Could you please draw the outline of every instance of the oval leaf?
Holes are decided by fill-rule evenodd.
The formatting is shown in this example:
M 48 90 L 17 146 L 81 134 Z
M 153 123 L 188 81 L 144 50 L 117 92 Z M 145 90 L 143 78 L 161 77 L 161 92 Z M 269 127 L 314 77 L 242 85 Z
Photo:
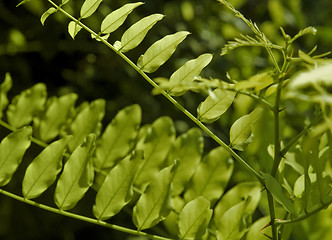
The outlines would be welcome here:
M 114 31 L 120 27 L 124 22 L 130 13 L 137 7 L 145 3 L 142 2 L 138 2 L 136 3 L 131 3 L 127 4 L 116 10 L 115 10 L 105 17 L 101 24 L 101 34 L 108 34 Z
M 207 227 L 211 218 L 212 214 L 212 210 L 210 208 L 210 202 L 202 197 L 199 197 L 187 203 L 182 210 L 179 216 L 178 223 L 179 231 L 179 235 L 180 239 L 202 239 L 202 236 L 206 233 Z
M 119 50 L 121 52 L 126 52 L 134 48 L 140 44 L 141 43 L 148 32 L 156 23 L 164 17 L 162 14 L 155 14 L 148 16 L 140 20 L 134 24 L 127 30 L 126 30 L 121 39 L 121 46 Z
M 95 135 L 90 133 L 82 145 L 75 149 L 75 150 L 67 161 L 65 165 L 62 173 L 58 181 L 55 191 L 54 200 L 59 209 L 63 210 L 67 210 L 73 208 L 77 203 L 81 199 L 92 184 L 94 177 L 94 171 L 92 161 L 92 156 L 95 146 L 94 142 L 95 140 Z
M 155 175 L 155 176 L 147 187 L 145 191 L 141 196 L 137 202 L 133 210 L 133 221 L 139 231 L 141 230 L 150 228 L 155 225 L 163 219 L 168 215 L 171 209 L 169 202 L 170 202 L 170 193 L 171 183 L 176 165 L 173 165 L 163 169 Z
M 111 168 L 116 162 L 125 157 L 132 148 L 135 140 L 136 139 L 141 121 L 141 109 L 139 105 L 133 105 L 127 107 L 123 109 L 116 115 L 108 126 L 99 140 L 96 150 L 96 157 L 94 165 L 97 169 L 102 169 Z
M 12 176 L 21 162 L 24 154 L 27 149 L 31 143 L 32 127 L 28 126 L 17 130 L 7 136 L 1 141 L 0 148 L 0 186 L 4 186 L 11 180 Z
M 156 42 L 151 46 L 150 46 L 144 54 L 138 60 L 137 66 L 142 70 L 147 73 L 151 73 L 155 71 L 169 59 L 175 51 L 177 47 L 186 37 L 190 33 L 186 31 L 182 31 L 171 35 L 168 35 Z
M 169 93 L 174 96 L 178 96 L 183 95 L 186 91 L 181 88 L 181 85 L 186 85 L 191 84 L 194 80 L 195 77 L 199 76 L 200 72 L 209 64 L 212 59 L 212 55 L 210 54 L 203 54 L 197 58 L 189 61 L 187 62 L 181 67 L 172 74 L 170 78 L 169 85 L 170 85 L 169 89 Z
M 29 124 L 32 120 L 44 107 L 46 100 L 47 95 L 46 88 L 45 84 L 41 83 L 38 83 L 31 88 L 24 91 L 18 95 L 14 97 L 14 98 L 8 107 L 7 114 L 8 121 L 11 126 L 18 128 L 23 126 Z
M 45 22 L 48 17 L 54 13 L 58 11 L 53 7 L 49 8 L 46 12 L 43 13 L 40 20 L 42 24 L 43 26 Z
M 81 26 L 74 21 L 71 21 L 68 25 L 68 31 L 70 35 L 74 40 L 75 38 L 75 37 L 82 28 Z
M 259 108 L 257 108 L 254 110 L 249 114 L 243 116 L 235 121 L 230 130 L 230 139 L 231 147 L 238 150 L 244 150 L 244 149 L 253 139 L 253 126 L 259 119 L 262 113 L 263 109 Z
M 93 14 L 95 12 L 102 1 L 103 0 L 85 0 L 81 8 L 80 14 L 81 18 L 87 18 Z
M 230 107 L 234 100 L 236 93 L 232 91 L 230 91 L 219 89 L 215 89 L 214 91 L 210 93 L 208 97 L 199 105 L 197 110 L 198 114 L 198 119 L 203 122 L 210 123 L 211 123 L 219 119 L 222 114 L 226 112 L 226 110 Z
M 28 167 L 25 173 L 22 185 L 23 196 L 28 199 L 35 198 L 42 194 L 56 179 L 56 177 L 62 169 L 62 161 L 66 146 L 71 136 L 67 136 L 67 137 L 54 142 L 44 149 L 32 162 Z
M 110 171 L 97 194 L 95 204 L 93 208 L 93 212 L 96 218 L 100 220 L 104 220 L 109 218 L 113 216 L 119 212 L 131 199 L 133 194 L 132 187 L 133 181 L 136 171 L 137 164 L 143 159 L 143 153 L 139 152 L 127 157 L 123 160 Z

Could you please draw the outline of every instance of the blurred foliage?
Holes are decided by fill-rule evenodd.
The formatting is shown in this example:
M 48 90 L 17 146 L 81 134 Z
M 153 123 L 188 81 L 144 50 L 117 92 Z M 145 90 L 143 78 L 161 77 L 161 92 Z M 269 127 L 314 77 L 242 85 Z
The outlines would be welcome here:
M 70 21 L 61 14 L 52 15 L 42 27 L 39 18 L 49 6 L 46 0 L 35 0 L 17 8 L 18 1 L 6 0 L 0 2 L 0 76 L 2 80 L 6 72 L 11 72 L 14 82 L 14 88 L 8 95 L 13 96 L 37 82 L 44 82 L 47 86 L 50 95 L 61 95 L 68 92 L 76 92 L 82 101 L 103 98 L 107 100 L 106 123 L 112 118 L 119 109 L 134 103 L 140 104 L 143 110 L 143 123 L 150 123 L 160 116 L 165 115 L 171 116 L 174 120 L 178 131 L 182 132 L 193 126 L 163 97 L 151 95 L 151 88 L 131 67 L 124 64 L 121 59 L 103 45 L 92 41 L 88 33 L 82 31 L 73 42 L 66 30 L 66 24 Z M 152 77 L 168 77 L 187 60 L 207 52 L 214 54 L 214 58 L 202 75 L 210 77 L 226 78 L 227 71 L 234 80 L 245 79 L 269 67 L 265 52 L 258 48 L 240 48 L 225 56 L 219 57 L 221 49 L 226 42 L 242 34 L 251 34 L 250 29 L 214 0 L 147 0 L 144 5 L 133 12 L 127 22 L 110 39 L 111 43 L 118 39 L 126 28 L 143 16 L 158 12 L 167 16 L 149 33 L 149 37 L 134 51 L 127 55 L 135 60 L 155 41 L 166 35 L 177 31 L 186 30 L 192 33 L 179 48 L 168 62 L 159 69 Z M 305 37 L 297 42 L 298 48 L 306 52 L 318 45 L 317 53 L 323 53 L 331 50 L 332 32 L 332 1 L 328 0 L 231 0 L 230 2 L 248 18 L 256 22 L 273 42 L 282 43 L 283 39 L 279 29 L 281 25 L 290 36 L 295 35 L 300 29 L 310 25 L 316 27 L 318 31 L 316 36 Z M 68 219 L 25 206 L 0 196 L 0 239 L 82 239 L 125 239 L 121 233 L 110 233 L 109 230 Z M 245 96 L 233 106 L 232 111 L 228 113 L 212 127 L 217 135 L 226 137 L 227 131 L 236 118 L 247 113 L 253 102 Z M 303 116 L 307 115 L 307 108 L 305 104 L 295 106 L 289 105 L 284 114 L 289 114 L 291 120 L 283 130 L 282 135 L 287 137 L 303 127 Z M 272 139 L 272 132 L 256 132 L 258 140 L 260 135 L 264 135 L 264 141 L 255 143 L 250 147 L 249 152 L 258 153 L 250 162 L 254 167 L 259 165 L 263 169 L 269 169 L 272 161 L 266 160 L 266 153 L 257 151 L 258 147 L 266 150 L 269 143 L 266 139 Z M 104 0 L 99 10 L 86 23 L 93 29 L 97 29 L 101 19 L 111 11 L 128 2 L 121 0 Z M 196 107 L 203 97 L 193 93 L 188 93 L 178 100 L 191 112 L 196 112 Z M 308 234 L 304 224 L 298 224 L 299 229 L 297 239 L 319 239 L 318 235 L 307 238 Z M 77 13 L 83 0 L 71 0 L 66 9 L 73 14 Z M 332 211 L 328 211 L 310 219 L 305 224 L 309 225 L 319 219 L 322 224 Z M 233 176 L 233 181 L 237 182 L 248 177 L 242 172 Z M 10 184 L 14 192 L 21 188 L 18 180 Z M 114 219 L 126 226 L 129 219 Z M 269 130 L 271 122 L 263 121 Z M 301 112 L 295 116 L 294 108 Z M 208 148 L 215 143 L 207 143 Z M 83 202 L 79 208 L 85 208 Z M 86 215 L 92 215 L 88 210 Z M 272 116 L 265 116 L 267 120 Z M 42 149 L 35 149 L 36 153 Z

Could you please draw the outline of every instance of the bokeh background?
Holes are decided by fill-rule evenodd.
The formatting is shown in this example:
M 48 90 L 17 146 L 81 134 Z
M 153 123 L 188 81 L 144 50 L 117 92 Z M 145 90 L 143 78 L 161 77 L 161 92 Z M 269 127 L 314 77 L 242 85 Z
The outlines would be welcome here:
M 0 78 L 4 79 L 5 73 L 10 72 L 13 79 L 13 88 L 9 93 L 10 98 L 23 90 L 39 82 L 43 82 L 47 85 L 49 96 L 74 92 L 79 95 L 79 102 L 102 98 L 107 100 L 105 122 L 109 122 L 119 109 L 137 102 L 143 109 L 143 123 L 150 123 L 164 114 L 173 118 L 179 134 L 194 126 L 162 96 L 155 96 L 151 94 L 152 87 L 114 53 L 103 45 L 91 39 L 88 33 L 81 31 L 73 41 L 67 31 L 68 19 L 58 12 L 47 19 L 44 27 L 40 22 L 40 17 L 50 6 L 46 0 L 32 0 L 27 4 L 17 7 L 18 0 L 0 0 Z M 242 48 L 234 51 L 228 55 L 220 57 L 221 49 L 225 43 L 242 33 L 251 34 L 250 29 L 215 0 L 146 0 L 144 5 L 136 9 L 129 17 L 125 24 L 109 38 L 112 43 L 120 38 L 125 29 L 142 17 L 155 13 L 165 13 L 166 17 L 151 30 L 142 44 L 127 54 L 134 61 L 155 41 L 166 35 L 182 30 L 186 30 L 192 33 L 180 46 L 172 58 L 155 73 L 150 77 L 168 77 L 186 61 L 207 52 L 214 54 L 213 62 L 202 72 L 203 76 L 225 79 L 226 71 L 235 79 L 245 79 L 269 67 L 264 50 L 255 48 L 250 49 Z M 301 29 L 308 26 L 314 26 L 318 30 L 316 36 L 308 36 L 298 41 L 298 49 L 308 52 L 318 44 L 317 54 L 332 50 L 332 0 L 230 0 L 230 2 L 247 17 L 255 21 L 271 40 L 277 43 L 283 43 L 279 28 L 283 27 L 290 36 L 294 35 Z M 0 196 L 0 239 L 69 239 L 130 239 L 127 235 L 60 216 L 17 202 L 4 196 Z M 129 2 L 121 0 L 104 0 L 97 12 L 84 22 L 97 32 L 101 21 L 109 12 Z M 199 103 L 203 98 L 200 94 L 188 93 L 178 100 L 194 114 Z M 210 127 L 219 135 L 224 136 L 235 117 L 230 114 Z M 84 0 L 71 0 L 66 7 L 70 13 L 77 16 Z M 10 187 L 19 192 L 24 166 L 19 169 Z M 91 215 L 91 211 L 84 206 L 93 206 L 93 201 L 88 196 L 76 211 Z M 125 226 L 132 221 L 129 216 L 115 217 L 114 221 Z M 246 114 L 246 109 L 241 102 L 233 110 L 235 115 Z M 214 143 L 206 141 L 206 149 L 214 147 Z M 5 129 L 0 129 L 1 135 L 6 134 Z M 48 202 L 52 199 L 40 199 Z

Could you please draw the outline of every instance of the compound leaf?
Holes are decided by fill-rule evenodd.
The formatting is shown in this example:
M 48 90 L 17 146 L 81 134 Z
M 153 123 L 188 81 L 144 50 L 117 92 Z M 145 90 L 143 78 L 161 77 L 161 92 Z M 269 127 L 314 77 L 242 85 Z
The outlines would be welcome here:
M 56 179 L 56 177 L 62 169 L 62 161 L 65 150 L 67 144 L 70 139 L 70 135 L 55 142 L 54 142 L 44 149 L 32 162 L 27 169 L 23 180 L 22 187 L 23 196 L 28 199 L 35 198 L 42 194 Z
M 137 7 L 145 3 L 142 2 L 138 2 L 136 3 L 131 3 L 127 4 L 116 10 L 115 10 L 105 17 L 101 24 L 101 34 L 108 34 L 114 31 L 120 27 L 124 22 L 130 13 Z
M 85 0 L 81 8 L 80 13 L 81 18 L 87 18 L 93 14 L 95 12 L 102 1 L 103 0 Z
M 164 17 L 162 14 L 154 14 L 149 16 L 148 16 L 140 20 L 134 24 L 127 30 L 126 30 L 122 36 L 121 41 L 121 46 L 119 50 L 121 52 L 126 52 L 134 48 L 140 44 L 141 43 L 148 32 L 156 23 Z
M 21 162 L 24 154 L 27 149 L 30 146 L 31 142 L 32 129 L 30 126 L 26 126 L 11 133 L 2 140 L 0 146 L 0 186 L 4 186 L 11 180 L 12 176 Z
M 244 150 L 244 148 L 252 141 L 253 133 L 252 135 L 253 130 L 253 126 L 258 120 L 261 115 L 263 110 L 261 108 L 257 108 L 254 110 L 249 114 L 243 116 L 235 121 L 230 130 L 230 137 L 231 147 L 238 150 Z
M 198 106 L 197 111 L 198 115 L 198 119 L 203 122 L 210 123 L 211 123 L 219 119 L 222 114 L 230 107 L 234 100 L 236 93 L 232 91 L 230 91 L 219 89 L 215 89 L 214 91 L 210 93 L 208 97 Z
M 74 21 L 71 21 L 68 25 L 68 31 L 70 35 L 74 40 L 75 38 L 75 37 L 82 28 L 81 26 Z
M 86 138 L 84 142 L 80 146 L 76 148 L 67 161 L 65 165 L 62 173 L 58 181 L 56 186 L 54 198 L 55 202 L 59 209 L 63 210 L 67 210 L 73 208 L 77 203 L 81 199 L 92 184 L 94 177 L 94 171 L 92 161 L 92 155 L 94 151 L 95 145 L 95 134 L 89 134 Z
M 143 158 L 143 152 L 137 152 L 132 155 L 127 157 L 114 167 L 108 174 L 100 188 L 97 194 L 95 204 L 93 208 L 93 211 L 96 218 L 102 220 L 108 219 L 118 213 L 131 199 L 133 194 L 132 187 L 133 181 L 135 174 L 137 166 Z
M 186 31 L 182 31 L 171 35 L 168 35 L 156 42 L 151 46 L 147 49 L 147 50 L 138 60 L 137 66 L 143 71 L 149 73 L 151 73 L 155 71 L 169 59 L 175 51 L 177 47 L 186 37 L 190 33 Z
M 117 161 L 125 157 L 132 148 L 135 140 L 136 139 L 141 121 L 141 109 L 139 105 L 133 105 L 125 108 L 118 112 L 118 114 L 113 118 L 111 122 L 107 127 L 99 140 L 96 149 L 96 158 L 94 162 L 94 166 L 98 169 L 103 169 L 112 167 Z
M 169 88 L 169 93 L 174 96 L 178 96 L 182 95 L 187 91 L 182 89 L 181 85 L 185 85 L 189 84 L 193 82 L 195 77 L 199 76 L 200 72 L 209 64 L 212 59 L 212 55 L 210 54 L 203 54 L 198 57 L 198 58 L 191 60 L 187 61 L 184 65 L 174 72 L 171 76 L 169 82 L 170 87 Z
M 210 208 L 210 202 L 202 197 L 201 196 L 187 203 L 182 210 L 179 216 L 178 223 L 179 231 L 179 235 L 180 239 L 202 239 L 202 237 L 206 232 L 206 230 L 212 215 L 212 211 Z
M 3 110 L 7 107 L 8 103 L 7 92 L 11 89 L 12 85 L 12 79 L 10 74 L 8 73 L 6 73 L 4 81 L 0 86 L 0 118 L 1 118 L 3 114 Z
M 196 171 L 189 186 L 186 191 L 184 197 L 187 202 L 196 198 L 199 196 L 203 196 L 203 197 L 211 202 L 215 202 L 216 200 L 220 198 L 224 191 L 232 174 L 233 170 L 233 162 L 228 152 L 221 147 L 217 147 L 209 152 L 209 153 L 202 161 L 198 166 Z
M 14 97 L 12 101 L 8 107 L 7 114 L 8 121 L 11 126 L 18 128 L 23 126 L 29 124 L 32 120 L 44 107 L 45 102 L 47 97 L 46 86 L 42 83 L 38 83 L 31 88 L 24 91 L 18 95 Z
M 138 230 L 148 229 L 155 225 L 163 219 L 168 215 L 171 209 L 170 202 L 170 194 L 171 182 L 174 175 L 176 164 L 163 169 L 155 175 L 137 202 L 133 210 L 133 221 Z

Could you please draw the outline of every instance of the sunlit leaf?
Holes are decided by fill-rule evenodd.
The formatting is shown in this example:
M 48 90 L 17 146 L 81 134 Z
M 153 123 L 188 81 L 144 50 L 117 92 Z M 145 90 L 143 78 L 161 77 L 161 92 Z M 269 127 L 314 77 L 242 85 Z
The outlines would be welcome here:
M 152 178 L 161 168 L 166 159 L 168 153 L 175 139 L 175 130 L 173 122 L 169 117 L 159 117 L 147 130 L 147 132 L 142 148 L 141 148 L 144 152 L 144 160 L 141 166 L 137 170 L 137 174 L 135 178 L 135 185 L 140 186 L 152 180 Z
M 197 111 L 198 115 L 198 119 L 203 122 L 210 123 L 215 121 L 219 119 L 222 114 L 226 112 L 226 110 L 230 107 L 234 100 L 236 93 L 233 91 L 229 91 L 221 89 L 215 89 L 214 91 L 210 93 L 208 97 L 198 106 Z
M 291 42 L 293 42 L 300 37 L 304 36 L 302 35 L 310 34 L 315 35 L 317 33 L 317 29 L 311 26 L 307 27 L 299 31 L 299 33 L 294 36 L 291 40 Z
M 233 170 L 233 162 L 228 152 L 221 147 L 218 147 L 209 152 L 209 153 L 202 161 L 198 166 L 196 171 L 187 189 L 186 189 L 184 197 L 187 202 L 192 200 L 198 197 L 198 196 L 202 196 L 206 199 L 213 203 L 220 198 L 224 191 L 232 174 Z
M 8 73 L 6 73 L 4 81 L 0 86 L 0 119 L 1 119 L 3 114 L 3 110 L 7 107 L 8 103 L 7 92 L 11 89 L 12 85 L 12 79 L 10 74 Z
M 138 60 L 137 66 L 142 70 L 145 72 L 150 73 L 154 72 L 170 58 L 176 49 L 176 48 L 186 37 L 186 36 L 190 33 L 186 31 L 182 31 L 171 35 L 168 35 L 156 42 L 151 46 L 147 49 L 147 50 Z
M 22 192 L 24 197 L 28 199 L 34 198 L 40 195 L 55 181 L 57 176 L 62 168 L 62 161 L 66 146 L 71 136 L 69 136 L 52 143 L 41 152 L 32 162 L 28 167 L 25 173 L 22 185 Z
M 129 3 L 125 5 L 120 8 L 115 10 L 105 17 L 101 24 L 101 33 L 104 34 L 108 34 L 114 31 L 120 27 L 124 22 L 130 13 L 137 7 L 145 3 L 141 2 L 138 2 L 136 3 Z
M 82 28 L 80 25 L 73 21 L 71 21 L 68 25 L 68 31 L 70 35 L 74 40 L 75 38 L 75 37 Z
M 195 78 L 199 76 L 200 72 L 209 64 L 212 59 L 212 55 L 210 54 L 203 54 L 198 57 L 198 58 L 191 60 L 187 62 L 181 67 L 172 74 L 169 81 L 169 93 L 174 96 L 178 96 L 183 95 L 186 91 L 181 88 L 181 84 L 187 85 L 193 82 Z
M 274 81 L 274 80 L 270 74 L 265 72 L 263 73 L 257 74 L 251 77 L 247 80 L 237 82 L 234 87 L 239 90 L 248 89 L 253 89 L 258 93 L 263 89 L 267 87 L 273 83 Z
M 63 126 L 66 122 L 70 114 L 74 107 L 77 98 L 77 94 L 72 93 L 59 97 L 60 98 L 54 97 L 47 100 L 46 106 L 47 106 L 45 110 L 38 118 L 34 118 L 34 130 L 35 130 L 34 134 L 38 136 L 42 141 L 47 142 L 53 139 L 58 136 Z
M 247 240 L 266 240 L 269 239 L 265 236 L 272 236 L 272 234 L 271 227 L 264 227 L 270 222 L 270 218 L 269 216 L 265 216 L 255 221 L 250 227 L 247 234 L 246 239 Z
M 7 115 L 8 121 L 11 126 L 18 128 L 30 123 L 35 115 L 36 116 L 39 112 L 43 110 L 47 95 L 46 88 L 45 84 L 39 83 L 30 88 L 24 91 L 18 95 L 14 97 L 9 106 L 8 105 Z
M 43 13 L 40 20 L 42 24 L 43 26 L 45 22 L 48 17 L 54 13 L 58 11 L 53 7 L 49 8 L 46 12 Z
M 210 202 L 202 197 L 201 196 L 187 203 L 179 215 L 178 225 L 179 227 L 179 239 L 201 239 L 204 234 L 206 233 L 207 227 L 211 218 L 212 214 L 212 210 L 210 208 Z
M 90 103 L 90 105 L 85 105 L 77 115 L 73 122 L 71 124 L 69 132 L 70 135 L 73 135 L 73 137 L 69 143 L 69 149 L 71 152 L 78 146 L 82 143 L 85 137 L 91 133 L 94 133 L 97 137 L 100 133 L 101 126 L 101 121 L 104 116 L 105 110 L 105 100 L 101 99 L 98 99 Z
M 99 169 L 109 168 L 113 166 L 116 162 L 126 156 L 133 146 L 135 140 L 137 136 L 139 127 L 141 122 L 141 109 L 139 105 L 133 105 L 127 107 L 123 109 L 115 116 L 111 122 L 106 128 L 100 139 L 98 140 L 96 150 L 96 158 L 94 162 L 94 166 Z
M 80 13 L 81 18 L 87 18 L 93 14 L 95 12 L 102 1 L 103 0 L 85 0 L 81 8 Z
M 148 32 L 156 23 L 164 17 L 164 15 L 160 14 L 154 14 L 149 16 L 148 16 L 140 20 L 134 24 L 127 30 L 126 30 L 122 36 L 121 41 L 121 46 L 119 50 L 119 51 L 124 52 L 126 52 L 134 48 L 140 44 L 141 43 Z
M 138 230 L 148 229 L 155 225 L 167 216 L 171 210 L 170 201 L 170 194 L 171 182 L 174 175 L 176 164 L 163 169 L 154 176 L 142 195 L 141 196 L 135 206 L 133 210 L 133 221 Z
M 253 125 L 258 121 L 260 116 L 261 116 L 263 109 L 259 108 L 257 108 L 254 110 L 249 114 L 243 116 L 235 121 L 232 126 L 230 130 L 230 139 L 231 147 L 238 150 L 244 150 L 244 149 L 253 139 Z
M 63 171 L 57 183 L 55 191 L 54 200 L 59 209 L 63 210 L 67 210 L 73 208 L 77 203 L 81 199 L 92 184 L 94 177 L 94 172 L 92 160 L 92 155 L 94 151 L 95 145 L 95 135 L 90 133 L 81 145 L 77 147 L 65 164 Z
M 0 146 L 0 186 L 4 186 L 11 180 L 12 176 L 21 162 L 24 154 L 27 149 L 30 146 L 31 142 L 32 129 L 30 126 L 26 126 L 11 133 L 2 140 Z
M 196 128 L 192 128 L 185 133 L 180 136 L 176 139 L 168 157 L 169 161 L 174 162 L 174 160 L 178 160 L 180 164 L 175 173 L 173 181 L 172 195 L 174 196 L 180 194 L 184 189 L 193 175 L 196 170 L 196 166 L 199 164 L 203 150 L 204 145 L 203 138 L 201 130 Z
M 136 172 L 136 168 L 139 163 L 143 158 L 143 153 L 139 152 L 127 157 L 118 164 L 110 171 L 98 192 L 96 198 L 95 204 L 93 208 L 93 211 L 96 218 L 102 220 L 108 219 L 116 214 L 131 200 L 133 193 L 132 186 L 134 177 Z

